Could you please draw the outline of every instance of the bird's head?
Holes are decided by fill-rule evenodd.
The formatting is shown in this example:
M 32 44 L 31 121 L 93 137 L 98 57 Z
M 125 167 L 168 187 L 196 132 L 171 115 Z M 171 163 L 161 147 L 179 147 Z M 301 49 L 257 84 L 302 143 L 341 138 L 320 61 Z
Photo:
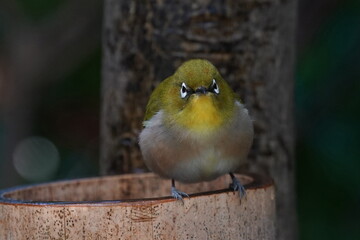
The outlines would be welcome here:
M 216 67 L 207 60 L 199 59 L 194 59 L 183 63 L 169 79 L 165 80 L 167 82 L 163 86 L 161 99 L 164 110 L 166 114 L 166 120 L 168 123 L 175 124 L 184 128 L 194 131 L 206 133 L 216 129 L 226 123 L 234 115 L 235 95 L 233 91 L 222 77 Z

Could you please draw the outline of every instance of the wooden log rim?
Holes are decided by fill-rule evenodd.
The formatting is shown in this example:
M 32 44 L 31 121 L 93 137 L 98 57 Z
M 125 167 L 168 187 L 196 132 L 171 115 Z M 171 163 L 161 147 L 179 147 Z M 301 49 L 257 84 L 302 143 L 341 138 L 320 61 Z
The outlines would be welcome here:
M 0 191 L 0 239 L 125 239 L 275 239 L 275 197 L 273 181 L 268 177 L 251 174 L 237 176 L 245 186 L 247 193 L 246 197 L 240 200 L 238 193 L 226 188 L 229 184 L 231 179 L 227 176 L 223 176 L 213 181 L 193 184 L 177 184 L 178 189 L 188 193 L 190 197 L 180 201 L 173 199 L 169 194 L 171 181 L 159 177 L 151 173 L 144 173 L 79 179 L 16 187 Z

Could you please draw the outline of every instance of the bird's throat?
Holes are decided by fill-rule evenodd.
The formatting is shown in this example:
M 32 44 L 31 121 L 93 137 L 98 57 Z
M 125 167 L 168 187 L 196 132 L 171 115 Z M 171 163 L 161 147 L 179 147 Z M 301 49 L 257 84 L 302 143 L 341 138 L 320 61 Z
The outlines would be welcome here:
M 214 101 L 210 95 L 194 95 L 189 101 L 187 105 L 179 114 L 176 121 L 185 128 L 192 131 L 200 133 L 208 133 L 212 132 L 217 129 L 223 124 L 224 120 L 219 109 L 216 108 Z

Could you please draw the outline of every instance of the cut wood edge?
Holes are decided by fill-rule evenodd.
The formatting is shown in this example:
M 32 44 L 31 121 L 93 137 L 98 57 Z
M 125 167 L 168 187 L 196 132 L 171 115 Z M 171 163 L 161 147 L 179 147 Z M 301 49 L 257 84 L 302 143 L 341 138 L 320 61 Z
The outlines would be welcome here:
M 185 239 L 190 236 L 199 239 L 269 239 L 275 239 L 275 201 L 274 186 L 272 180 L 267 177 L 251 174 L 237 176 L 244 184 L 248 194 L 241 200 L 238 193 L 223 187 L 230 182 L 229 177 L 224 176 L 210 182 L 191 184 L 178 184 L 176 188 L 189 193 L 190 197 L 183 201 L 176 200 L 169 196 L 170 186 L 170 181 L 162 179 L 151 173 L 144 174 L 131 174 L 71 180 L 17 187 L 0 191 L 0 239 L 22 239 L 31 238 L 40 239 L 45 236 L 51 238 L 62 235 L 61 239 L 128 239 Z
M 78 179 L 54 181 L 54 182 L 26 185 L 0 190 L 0 204 L 44 204 L 55 205 L 84 204 L 119 203 L 134 203 L 140 201 L 166 201 L 168 200 L 177 201 L 168 194 L 166 194 L 166 190 L 170 190 L 170 180 L 163 179 L 152 173 L 144 173 L 140 174 L 128 174 L 100 177 L 95 177 Z M 189 193 L 189 197 L 195 197 L 203 195 L 219 194 L 233 190 L 225 188 L 227 179 L 226 175 L 215 180 L 192 184 L 187 184 L 177 183 L 178 188 Z M 273 185 L 273 180 L 267 176 L 263 176 L 251 173 L 245 174 L 236 174 L 243 184 L 247 191 L 255 189 L 265 189 Z M 145 196 L 138 197 L 137 187 L 129 190 L 128 186 L 139 184 L 140 183 L 145 190 L 151 189 L 151 192 L 147 191 L 141 193 Z M 105 195 L 97 196 L 101 193 L 100 188 L 111 190 L 112 195 Z M 86 198 L 82 200 L 72 200 L 67 198 Z M 118 190 L 116 191 L 109 189 L 109 184 Z M 157 193 L 165 196 L 154 197 Z M 126 185 L 124 190 L 124 186 L 115 187 L 120 184 Z M 102 197 L 104 199 L 93 200 L 98 197 Z M 148 186 L 143 186 L 146 182 Z M 151 184 L 154 182 L 158 184 Z

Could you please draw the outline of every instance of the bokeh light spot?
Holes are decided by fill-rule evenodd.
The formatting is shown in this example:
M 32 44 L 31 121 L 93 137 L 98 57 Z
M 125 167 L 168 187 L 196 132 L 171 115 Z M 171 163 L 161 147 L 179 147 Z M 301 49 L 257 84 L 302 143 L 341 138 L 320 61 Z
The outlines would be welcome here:
M 47 180 L 51 178 L 56 172 L 58 168 L 60 159 L 59 153 L 56 147 L 52 142 L 45 138 L 41 137 L 34 136 L 25 139 L 20 142 L 16 147 L 13 156 L 13 163 L 16 170 L 20 176 L 29 181 L 38 181 Z

